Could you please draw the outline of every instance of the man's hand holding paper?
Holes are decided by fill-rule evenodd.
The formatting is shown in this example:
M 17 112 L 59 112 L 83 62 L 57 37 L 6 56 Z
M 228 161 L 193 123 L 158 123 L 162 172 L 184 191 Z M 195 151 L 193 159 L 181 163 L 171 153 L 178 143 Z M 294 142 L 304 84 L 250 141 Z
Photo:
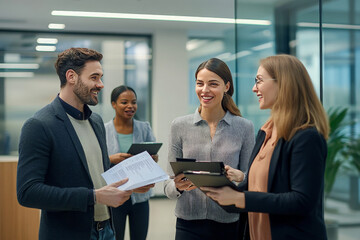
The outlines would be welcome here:
M 145 190 L 145 188 L 150 188 L 152 184 L 162 181 L 167 180 L 169 177 L 160 167 L 146 151 L 141 153 L 133 156 L 119 163 L 113 167 L 102 174 L 102 176 L 105 180 L 107 184 L 111 184 L 115 182 L 119 181 L 125 178 L 130 179 L 126 183 L 118 187 L 121 190 L 134 190 L 136 192 Z

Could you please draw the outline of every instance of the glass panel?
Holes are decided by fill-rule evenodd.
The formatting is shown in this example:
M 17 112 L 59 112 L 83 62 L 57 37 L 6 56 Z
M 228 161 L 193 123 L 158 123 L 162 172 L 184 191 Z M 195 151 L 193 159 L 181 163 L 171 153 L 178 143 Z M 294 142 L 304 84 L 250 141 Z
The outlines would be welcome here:
M 340 107 L 349 109 L 347 115 L 344 121 L 346 125 L 342 133 L 351 138 L 344 141 L 347 143 L 353 143 L 352 139 L 356 137 L 360 138 L 360 100 L 359 96 L 360 84 L 360 49 L 359 45 L 360 39 L 360 2 L 356 0 L 333 0 L 331 1 L 323 1 L 323 41 L 324 77 L 323 102 L 326 109 Z M 342 163 L 331 193 L 327 201 L 326 215 L 334 219 L 337 219 L 341 225 L 339 239 L 358 239 L 358 234 L 360 230 L 360 180 L 359 173 L 354 166 L 348 162 L 349 158 L 345 158 L 338 154 L 337 161 Z M 354 125 L 346 124 L 355 121 Z M 360 150 L 360 145 L 357 149 L 358 155 Z M 353 159 L 359 163 L 360 159 Z
M 254 123 L 256 132 L 269 116 L 269 111 L 260 111 L 258 105 L 258 100 L 256 96 L 252 91 L 253 86 L 258 67 L 258 63 L 260 59 L 270 55 L 275 55 L 275 37 L 274 10 L 275 12 L 276 1 L 258 1 L 260 0 L 253 1 L 242 0 L 237 1 L 236 18 L 240 20 L 244 19 L 259 20 L 264 21 L 257 24 L 246 24 L 240 23 L 236 25 L 237 31 L 237 38 L 236 42 L 237 46 L 237 54 L 236 58 L 237 70 L 237 79 L 236 77 L 238 98 L 237 105 L 245 118 L 249 119 Z
M 83 47 L 90 48 L 100 51 L 104 56 L 102 63 L 104 74 L 103 80 L 105 87 L 100 94 L 99 104 L 91 109 L 102 115 L 104 122 L 108 121 L 113 118 L 114 112 L 110 103 L 110 95 L 113 88 L 122 84 L 128 84 L 134 88 L 138 95 L 139 106 L 137 115 L 137 119 L 150 121 L 150 71 L 151 67 L 150 62 L 152 58 L 150 52 L 150 37 L 137 37 L 104 35 L 60 34 L 28 32 L 10 32 L 2 31 L 0 35 L 0 67 L 0 155 L 17 155 L 18 143 L 21 128 L 25 120 L 31 116 L 38 110 L 53 100 L 59 91 L 60 82 L 56 74 L 54 66 L 58 53 L 70 47 Z M 37 46 L 57 48 L 55 51 L 36 51 Z M 50 38 L 57 43 L 37 43 L 45 40 L 39 38 Z M 14 64 L 28 64 L 18 66 Z
M 151 67 L 150 62 L 152 58 L 150 51 L 149 41 L 139 40 L 141 41 L 127 40 L 125 43 L 125 84 L 133 88 L 137 93 L 137 100 L 138 110 L 135 118 L 144 121 L 151 121 L 151 86 L 150 79 L 151 73 L 150 71 Z
M 245 116 L 254 122 L 255 128 L 259 128 L 270 114 L 259 110 L 256 97 L 251 92 L 253 77 L 257 70 L 259 59 L 271 55 L 279 53 L 287 53 L 297 56 L 304 64 L 308 70 L 318 95 L 322 96 L 325 109 L 332 107 L 345 107 L 349 109 L 345 122 L 355 122 L 355 124 L 346 126 L 343 133 L 352 138 L 360 136 L 359 106 L 360 100 L 358 95 L 360 82 L 359 75 L 359 67 L 360 17 L 360 2 L 355 0 L 338 0 L 322 1 L 323 11 L 323 30 L 322 34 L 323 44 L 320 40 L 319 25 L 319 1 L 287 1 L 237 0 L 236 18 L 241 18 L 269 20 L 272 24 L 262 26 L 256 25 L 247 27 L 237 24 L 236 47 L 238 53 L 243 52 L 245 56 L 240 55 L 237 60 L 238 104 Z M 358 239 L 360 216 L 360 180 L 359 175 L 354 166 L 346 163 L 338 175 L 331 195 L 327 202 L 325 213 L 326 219 L 336 219 L 340 225 L 338 229 L 338 239 Z M 321 89 L 321 74 L 323 78 L 323 85 Z M 320 52 L 321 43 L 323 51 L 322 56 Z M 323 70 L 320 66 L 323 59 Z M 265 46 L 257 48 L 253 46 Z
M 256 74 L 258 68 L 258 64 L 260 59 L 271 55 L 283 53 L 295 55 L 302 61 L 307 68 L 317 90 L 320 91 L 320 80 L 319 61 L 320 57 L 319 44 L 319 28 L 314 28 L 310 29 L 301 27 L 303 22 L 310 22 L 314 24 L 318 23 L 319 17 L 319 13 L 318 1 L 308 0 L 304 1 L 284 0 L 286 1 L 273 0 L 269 1 L 259 0 L 247 1 L 249 0 L 237 0 L 236 17 L 240 23 L 237 24 L 237 78 L 238 104 L 244 116 L 254 122 L 255 129 L 259 129 L 269 116 L 269 110 L 259 110 L 257 97 L 251 90 L 254 84 L 253 80 Z M 241 19 L 261 20 L 253 24 L 241 24 Z

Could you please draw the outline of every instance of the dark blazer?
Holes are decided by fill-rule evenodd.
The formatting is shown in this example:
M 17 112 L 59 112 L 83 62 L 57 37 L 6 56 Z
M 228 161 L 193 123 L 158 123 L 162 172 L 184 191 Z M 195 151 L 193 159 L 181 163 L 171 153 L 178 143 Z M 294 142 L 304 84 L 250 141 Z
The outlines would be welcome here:
M 288 141 L 280 139 L 275 148 L 270 163 L 268 181 L 268 193 L 247 191 L 247 179 L 239 186 L 239 190 L 244 191 L 245 195 L 245 210 L 249 212 L 260 212 L 269 213 L 271 233 L 272 239 L 276 240 L 283 239 L 297 239 L 301 240 L 308 239 L 327 239 L 324 221 L 323 202 L 324 178 L 324 174 L 327 151 L 327 147 L 325 139 L 319 134 L 315 128 L 309 128 L 304 130 L 300 130 Z M 260 130 L 257 137 L 255 146 L 251 156 L 249 165 L 250 169 L 253 161 L 260 149 L 265 138 L 265 132 Z
M 21 132 L 19 147 L 19 159 L 17 173 L 17 195 L 19 203 L 23 206 L 42 209 L 39 235 L 39 239 L 90 239 L 91 230 L 94 217 L 94 207 L 93 186 L 84 152 L 79 139 L 59 99 L 57 97 L 52 103 L 46 106 L 25 122 Z M 104 123 L 99 115 L 92 113 L 89 119 L 100 145 L 104 170 L 108 170 L 110 163 L 106 145 Z

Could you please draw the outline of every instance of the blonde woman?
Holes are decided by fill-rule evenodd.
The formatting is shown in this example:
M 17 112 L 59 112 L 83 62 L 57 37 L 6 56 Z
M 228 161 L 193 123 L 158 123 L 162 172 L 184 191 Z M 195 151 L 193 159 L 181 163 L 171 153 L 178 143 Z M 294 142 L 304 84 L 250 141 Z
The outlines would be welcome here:
M 260 109 L 271 109 L 271 116 L 258 133 L 255 146 L 250 159 L 249 170 L 247 175 L 237 191 L 226 187 L 218 189 L 212 188 L 202 188 L 208 196 L 222 205 L 235 205 L 239 210 L 248 212 L 248 232 L 246 238 L 260 240 L 267 239 L 326 239 L 326 233 L 323 212 L 324 173 L 327 150 L 326 140 L 329 132 L 329 128 L 325 112 L 316 94 L 308 73 L 304 66 L 296 57 L 288 55 L 279 55 L 261 59 L 260 64 L 252 91 L 258 96 Z

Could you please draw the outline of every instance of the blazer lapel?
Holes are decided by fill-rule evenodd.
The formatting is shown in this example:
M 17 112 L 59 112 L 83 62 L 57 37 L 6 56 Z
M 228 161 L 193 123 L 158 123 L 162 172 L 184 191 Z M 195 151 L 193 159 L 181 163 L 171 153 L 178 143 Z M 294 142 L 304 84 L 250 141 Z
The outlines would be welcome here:
M 265 137 L 265 132 L 261 130 L 260 129 L 257 135 L 256 142 L 256 143 L 254 147 L 250 158 L 249 165 L 248 169 L 250 169 L 250 167 L 255 158 L 259 151 L 264 141 Z
M 70 120 L 66 114 L 66 113 L 59 100 L 56 98 L 53 102 L 53 106 L 55 111 L 55 115 L 60 119 L 62 120 L 72 141 L 74 145 L 81 162 L 85 169 L 90 180 L 91 181 L 92 181 L 89 170 L 84 151 L 74 128 L 70 121 Z
M 283 142 L 284 144 L 284 139 L 281 138 L 276 145 L 272 155 L 269 168 L 268 183 L 268 192 L 271 188 L 272 184 L 275 174 L 275 173 L 279 158 L 280 158 L 280 153 L 282 148 Z

